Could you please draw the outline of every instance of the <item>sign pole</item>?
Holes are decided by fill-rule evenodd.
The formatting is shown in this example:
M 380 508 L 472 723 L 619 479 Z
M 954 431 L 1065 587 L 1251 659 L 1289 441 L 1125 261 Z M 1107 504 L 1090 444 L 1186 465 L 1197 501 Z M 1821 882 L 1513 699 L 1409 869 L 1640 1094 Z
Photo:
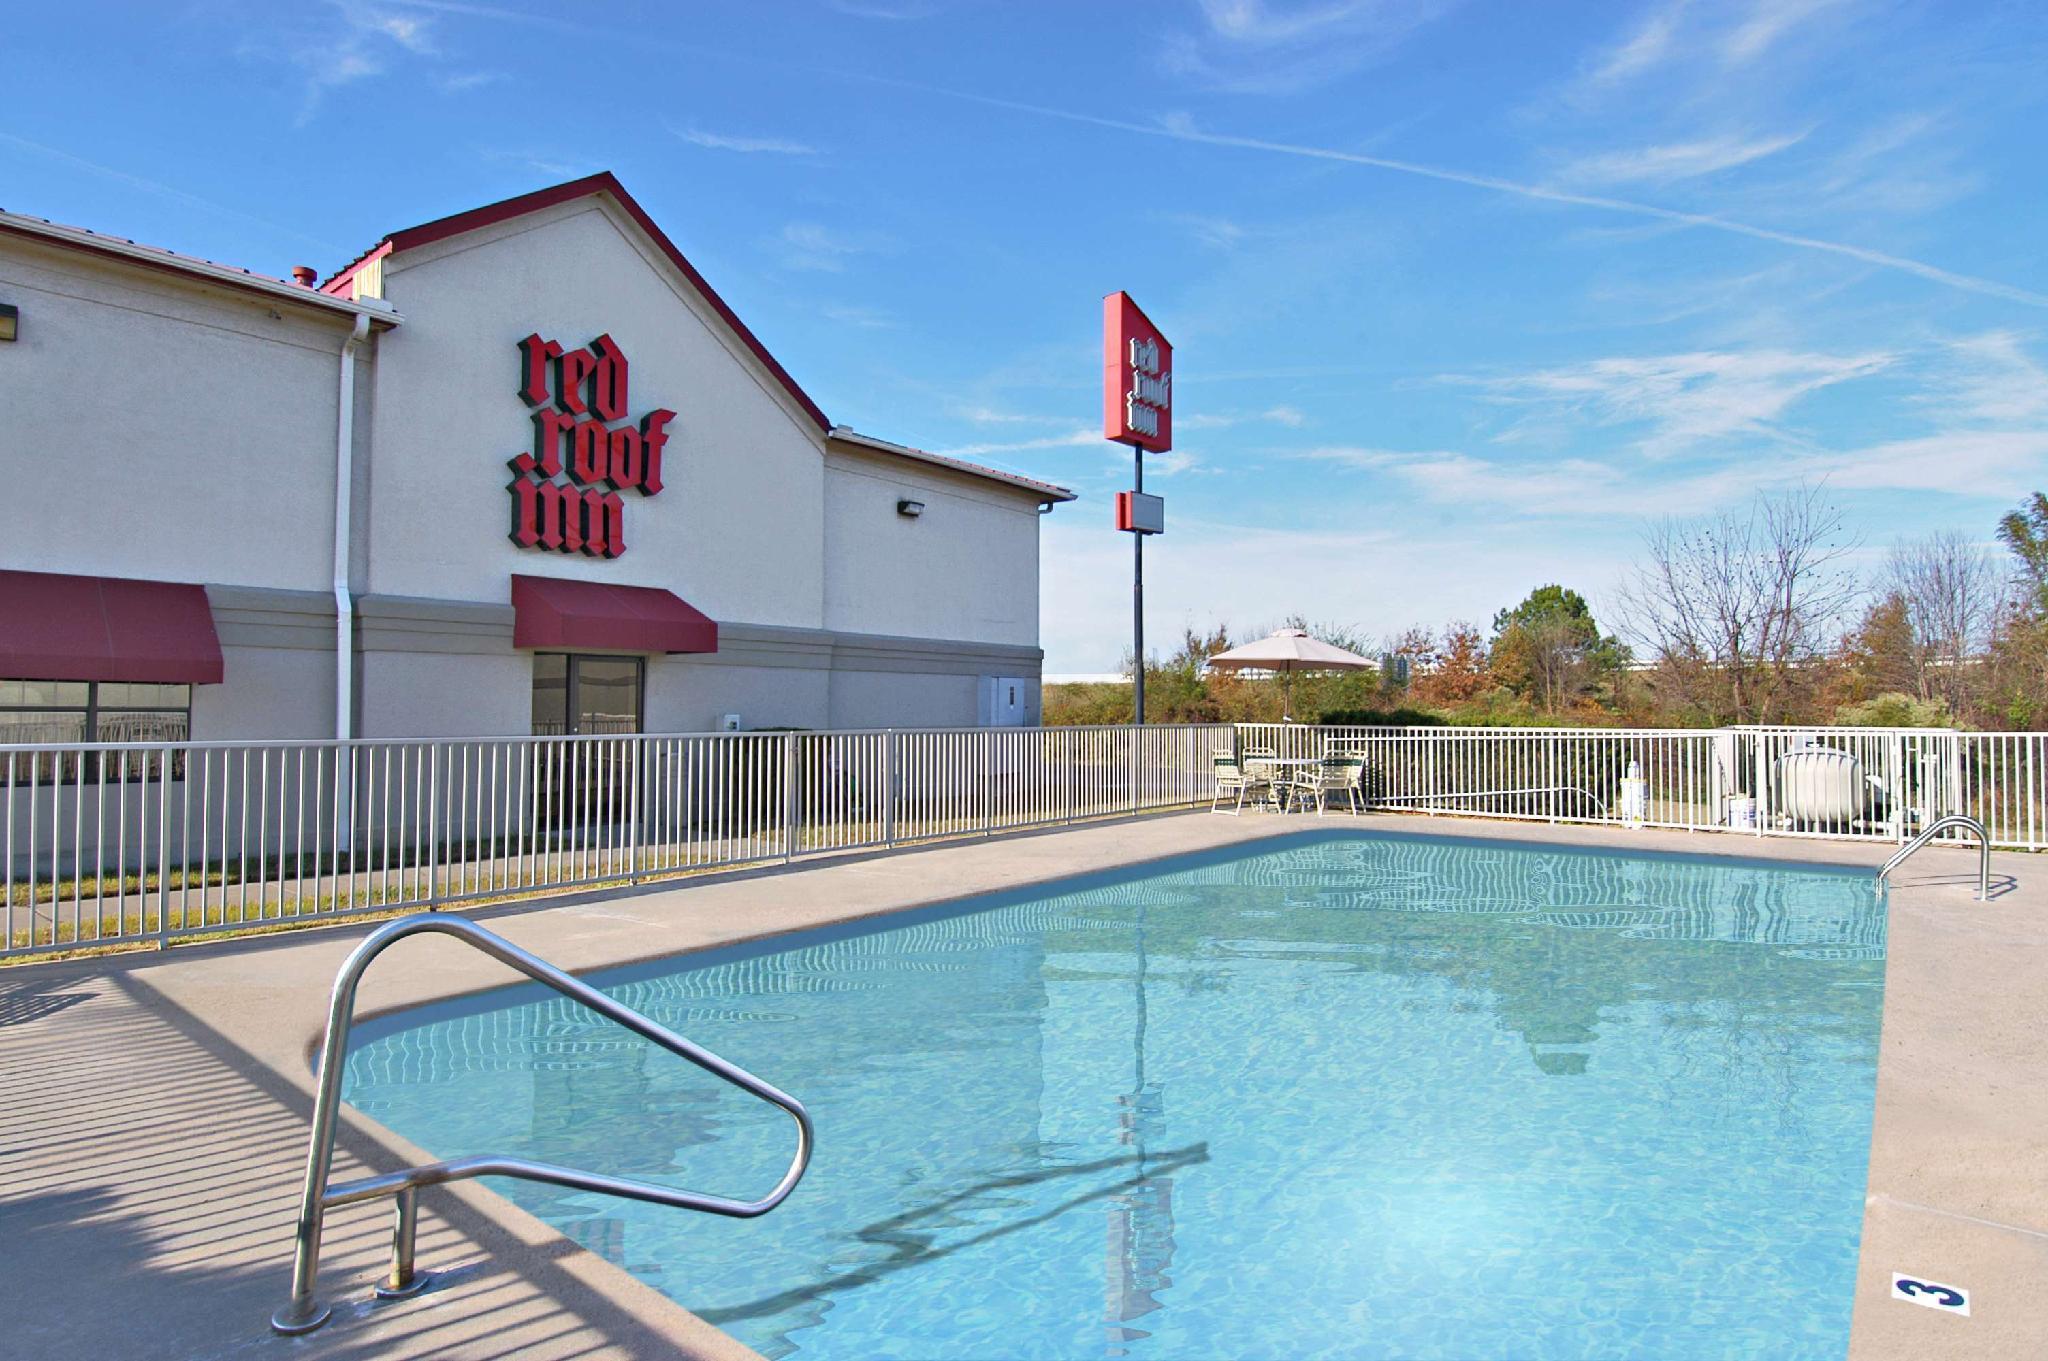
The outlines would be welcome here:
M 1143 468 L 1146 452 L 1161 453 L 1172 448 L 1172 346 L 1125 292 L 1116 292 L 1104 298 L 1104 439 L 1131 445 L 1133 450 L 1134 490 L 1116 493 L 1115 528 L 1133 535 L 1133 725 L 1145 724 L 1146 655 L 1144 639 L 1143 537 L 1165 531 L 1163 500 L 1143 492 Z
M 1143 727 L 1145 720 L 1145 661 L 1143 615 L 1143 544 L 1146 536 L 1142 533 L 1133 533 L 1134 559 L 1133 594 L 1134 682 L 1134 726 Z M 1134 443 L 1134 489 L 1142 494 L 1144 449 Z

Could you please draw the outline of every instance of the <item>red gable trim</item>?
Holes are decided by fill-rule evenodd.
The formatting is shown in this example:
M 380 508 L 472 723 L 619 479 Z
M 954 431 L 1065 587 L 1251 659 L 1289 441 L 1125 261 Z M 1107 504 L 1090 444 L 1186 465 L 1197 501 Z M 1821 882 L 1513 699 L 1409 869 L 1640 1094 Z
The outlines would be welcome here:
M 663 253 L 823 431 L 832 428 L 829 419 L 718 294 L 610 171 L 603 172 L 425 223 L 392 234 L 322 286 L 322 292 L 345 291 L 346 281 L 371 260 L 431 244 L 460 234 L 488 227 L 574 200 L 599 194 L 609 195 Z
M 344 298 L 350 297 L 351 291 L 349 285 L 358 272 L 372 263 L 383 258 L 391 252 L 391 242 L 387 239 L 359 256 L 349 265 L 321 285 L 318 292 Z

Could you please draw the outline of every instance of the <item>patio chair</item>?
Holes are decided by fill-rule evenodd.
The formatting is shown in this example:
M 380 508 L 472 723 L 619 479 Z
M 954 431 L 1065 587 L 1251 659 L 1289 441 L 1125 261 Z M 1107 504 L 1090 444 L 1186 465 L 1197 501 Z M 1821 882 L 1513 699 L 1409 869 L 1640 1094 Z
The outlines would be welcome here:
M 1355 816 L 1363 811 L 1361 793 L 1365 758 L 1355 754 L 1325 756 L 1319 765 L 1302 767 L 1284 787 L 1288 806 L 1297 797 L 1315 802 L 1318 816 L 1324 816 L 1330 796 L 1342 794 Z
M 1211 811 L 1239 815 L 1248 794 L 1256 801 L 1271 791 L 1271 780 L 1265 776 L 1247 773 L 1233 752 L 1220 749 L 1213 754 L 1214 788 Z M 1235 800 L 1232 807 L 1224 809 L 1221 804 L 1227 798 Z

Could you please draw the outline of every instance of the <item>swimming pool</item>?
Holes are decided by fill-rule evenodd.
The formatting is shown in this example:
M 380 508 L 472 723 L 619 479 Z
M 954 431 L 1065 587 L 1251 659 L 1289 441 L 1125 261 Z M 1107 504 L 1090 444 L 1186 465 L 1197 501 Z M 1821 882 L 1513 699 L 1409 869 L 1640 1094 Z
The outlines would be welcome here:
M 511 1181 L 493 1187 L 768 1356 L 808 1360 L 1270 1357 L 1840 1357 L 1846 1349 L 1863 1200 L 1882 994 L 1885 917 L 1867 873 L 1706 857 L 1625 855 L 1521 842 L 1321 831 L 598 976 L 606 991 L 804 1099 L 819 1129 L 811 1175 L 783 1207 L 758 1221 L 730 1221 Z M 787 1162 L 789 1121 L 554 995 L 523 987 L 366 1024 L 348 1064 L 347 1099 L 438 1155 L 510 1153 L 729 1194 L 758 1195 Z

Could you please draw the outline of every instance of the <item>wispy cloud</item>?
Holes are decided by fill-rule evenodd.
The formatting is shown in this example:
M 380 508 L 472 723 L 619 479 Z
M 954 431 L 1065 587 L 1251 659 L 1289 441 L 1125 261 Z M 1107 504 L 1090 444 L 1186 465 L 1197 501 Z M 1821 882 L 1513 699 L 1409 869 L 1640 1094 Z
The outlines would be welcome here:
M 895 327 L 898 323 L 891 315 L 879 309 L 846 305 L 828 305 L 822 309 L 822 314 L 828 319 L 841 325 L 862 329 L 886 329 Z
M 684 141 L 700 147 L 749 154 L 764 154 L 806 156 L 817 154 L 817 149 L 807 144 L 778 137 L 715 133 L 692 127 L 685 129 L 670 128 L 672 134 Z
M 885 3 L 881 0 L 829 0 L 831 9 L 853 17 L 891 22 L 900 22 L 927 18 L 937 13 L 939 7 L 932 3 L 922 3 L 917 0 L 900 0 L 896 3 Z
M 1304 451 L 1292 456 L 1394 479 L 1429 502 L 1462 508 L 1501 507 L 1518 515 L 1570 519 L 1685 515 L 1740 502 L 1760 489 L 1822 483 L 1841 493 L 1885 492 L 2014 499 L 2035 486 L 2048 451 L 2048 428 L 1988 430 L 1952 430 L 1837 449 L 1817 449 L 1723 462 L 1668 476 L 1639 463 L 1587 458 L 1540 461 L 1481 457 L 1453 450 L 1407 452 L 1368 448 L 1327 448 Z
M 979 424 L 1054 424 L 1062 422 L 1065 418 L 1044 416 L 1003 410 L 985 405 L 971 405 L 955 409 L 954 414 L 960 418 Z
M 1190 214 L 1175 215 L 1172 220 L 1202 244 L 1219 249 L 1232 249 L 1243 243 L 1251 233 L 1247 227 L 1225 218 Z
M 1271 424 L 1294 428 L 1305 424 L 1305 415 L 1293 407 L 1281 405 L 1254 412 L 1218 410 L 1201 410 L 1175 416 L 1175 430 L 1227 429 L 1254 424 Z
M 1599 99 L 1668 66 L 1692 65 L 1697 68 L 1726 70 L 1759 62 L 1790 33 L 1829 9 L 1840 7 L 1846 0 L 1752 0 L 1741 6 L 1726 4 L 1700 5 L 1690 0 L 1661 0 L 1636 19 L 1618 40 L 1591 56 L 1565 95 L 1572 102 L 1582 104 Z
M 1746 165 L 1773 155 L 1803 141 L 1806 131 L 1751 138 L 1724 136 L 1614 151 L 1578 158 L 1565 166 L 1558 177 L 1568 182 L 1599 184 L 1640 183 L 1670 184 Z
M 241 221 L 327 250 L 339 252 L 346 249 L 335 243 L 150 178 L 88 159 L 72 152 L 5 132 L 0 132 L 0 145 L 59 161 L 114 183 L 212 214 Z
M 843 271 L 847 259 L 874 249 L 874 243 L 864 238 L 857 238 L 817 223 L 797 221 L 786 224 L 778 238 L 783 266 L 797 270 L 835 272 Z
M 1285 94 L 1326 84 L 1384 57 L 1416 30 L 1453 6 L 1446 0 L 1319 0 L 1276 6 L 1262 0 L 1198 0 L 1201 26 L 1167 35 L 1164 62 L 1168 71 L 1209 89 L 1236 93 Z
M 1720 56 L 1728 64 L 1741 64 L 1751 62 L 1761 57 L 1790 31 L 1827 10 L 1839 7 L 1845 0 L 1756 0 L 1749 13 L 1726 34 L 1720 44 Z
M 1185 118 L 1147 124 L 883 77 L 860 77 L 868 81 L 1042 117 L 1174 141 L 1354 165 L 1471 187 L 1531 200 L 1626 215 L 1746 237 L 1904 273 L 1952 288 L 2035 307 L 2048 307 L 2048 295 L 1993 280 L 1945 269 L 1925 262 L 1842 242 L 1763 227 L 1729 218 L 1525 182 L 1446 167 L 1337 149 L 1201 130 Z
M 516 165 L 557 180 L 575 179 L 591 173 L 597 168 L 594 163 L 572 156 L 565 156 L 551 149 L 514 149 L 498 148 L 484 150 L 481 154 L 486 161 Z
M 1063 433 L 1018 441 L 976 443 L 933 451 L 946 456 L 968 458 L 1059 448 L 1107 446 L 1100 427 L 1079 427 Z
M 1949 342 L 1944 348 L 1945 371 L 1934 380 L 1923 402 L 1946 419 L 1981 425 L 2016 426 L 2032 422 L 2048 423 L 2048 369 L 2026 352 L 2022 335 L 2003 329 Z
M 1585 84 L 1596 88 L 1617 85 L 1632 79 L 1660 65 L 1674 53 L 1678 25 L 1691 0 L 1666 0 L 1643 17 L 1624 39 L 1595 58 L 1584 78 Z
M 1476 380 L 1485 391 L 1506 402 L 1535 404 L 1548 416 L 1559 408 L 1602 425 L 1641 425 L 1646 431 L 1635 446 L 1642 456 L 1658 460 L 1737 437 L 1785 442 L 1792 438 L 1778 424 L 1795 402 L 1822 389 L 1873 375 L 1894 364 L 1899 356 L 1886 350 L 1844 355 L 1754 349 L 1606 358 L 1570 365 L 1548 367 L 1510 376 Z
M 460 94 L 509 80 L 508 72 L 484 70 L 453 73 L 440 78 L 437 82 L 438 87 L 444 94 Z
M 424 59 L 439 56 L 431 19 L 420 6 L 368 4 L 350 0 L 336 0 L 324 12 L 328 20 L 276 37 L 256 37 L 244 42 L 243 55 L 269 63 L 281 62 L 297 71 L 303 79 L 295 125 L 304 126 L 319 112 L 329 93 L 387 73 L 396 58 Z

